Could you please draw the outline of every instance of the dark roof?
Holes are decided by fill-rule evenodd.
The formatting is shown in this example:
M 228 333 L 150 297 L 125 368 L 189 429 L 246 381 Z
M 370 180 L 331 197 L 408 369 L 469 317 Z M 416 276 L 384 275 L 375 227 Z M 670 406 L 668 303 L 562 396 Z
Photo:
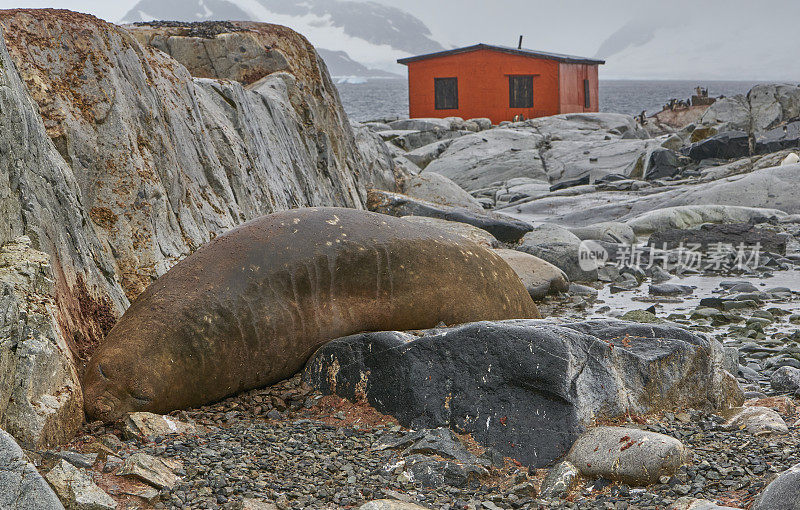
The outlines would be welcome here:
M 605 61 L 583 57 L 545 52 L 532 50 L 485 44 L 482 43 L 471 46 L 433 53 L 400 59 L 396 62 L 406 65 L 413 62 L 471 52 L 481 50 L 488 50 L 536 58 L 554 60 L 565 63 L 586 64 L 600 65 L 605 63 Z

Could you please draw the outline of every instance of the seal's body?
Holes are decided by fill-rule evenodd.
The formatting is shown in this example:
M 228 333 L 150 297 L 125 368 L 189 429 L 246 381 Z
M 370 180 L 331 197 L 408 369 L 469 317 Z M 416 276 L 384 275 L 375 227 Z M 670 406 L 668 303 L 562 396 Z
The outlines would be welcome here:
M 163 413 L 213 402 L 242 391 L 272 384 L 295 374 L 321 345 L 333 339 L 364 331 L 429 329 L 444 321 L 448 325 L 485 320 L 539 317 L 538 310 L 515 273 L 501 258 L 467 239 L 397 218 L 352 209 L 320 208 L 294 210 L 255 219 L 210 242 L 153 283 L 130 307 L 97 350 L 85 372 L 84 387 L 87 416 L 108 422 L 121 418 L 126 412 L 143 411 Z

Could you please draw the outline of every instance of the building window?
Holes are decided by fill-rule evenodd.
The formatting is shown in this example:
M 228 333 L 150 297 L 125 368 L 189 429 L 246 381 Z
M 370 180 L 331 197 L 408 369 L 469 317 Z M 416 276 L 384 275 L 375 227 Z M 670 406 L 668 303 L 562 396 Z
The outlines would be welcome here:
M 509 76 L 510 92 L 510 108 L 533 108 L 533 78 L 532 74 L 527 76 Z
M 585 108 L 591 108 L 591 101 L 590 86 L 589 81 L 590 80 L 586 79 L 583 81 L 584 93 L 584 98 Z
M 458 94 L 458 78 L 435 78 L 435 109 L 440 110 L 455 109 L 459 109 Z

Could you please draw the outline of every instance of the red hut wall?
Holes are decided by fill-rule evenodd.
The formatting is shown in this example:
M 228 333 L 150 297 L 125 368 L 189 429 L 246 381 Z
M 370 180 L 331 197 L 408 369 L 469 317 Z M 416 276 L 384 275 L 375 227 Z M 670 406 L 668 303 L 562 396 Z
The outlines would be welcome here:
M 599 112 L 599 94 L 598 65 L 559 63 L 560 99 L 560 113 L 574 113 Z M 586 99 L 584 89 L 585 80 L 588 80 L 589 92 L 589 106 L 586 108 Z
M 559 61 L 540 59 L 488 50 L 470 52 L 429 59 L 408 63 L 410 118 L 435 117 L 442 118 L 454 116 L 466 119 L 481 117 L 488 117 L 496 124 L 502 121 L 512 120 L 515 115 L 521 114 L 528 118 L 559 114 Z M 510 75 L 533 75 L 533 108 L 509 108 L 509 79 Z M 458 78 L 458 109 L 436 110 L 435 105 L 434 78 Z M 597 74 L 595 67 L 594 78 L 596 84 Z

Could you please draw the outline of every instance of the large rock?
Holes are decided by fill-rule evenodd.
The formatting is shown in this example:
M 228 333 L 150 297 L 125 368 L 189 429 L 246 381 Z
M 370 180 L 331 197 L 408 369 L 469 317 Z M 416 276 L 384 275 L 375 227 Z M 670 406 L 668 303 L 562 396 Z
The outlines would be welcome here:
M 800 510 L 800 464 L 797 464 L 779 475 L 775 480 L 770 483 L 758 497 L 751 508 L 751 510 Z
M 430 163 L 441 155 L 452 143 L 454 139 L 446 139 L 415 149 L 404 154 L 407 159 L 412 162 L 420 168 L 425 169 Z
M 536 227 L 526 234 L 516 249 L 545 260 L 562 270 L 571 281 L 593 281 L 597 279 L 597 263 L 590 260 L 581 260 L 582 251 L 580 238 L 565 228 L 556 225 L 544 224 Z
M 750 129 L 750 110 L 747 98 L 743 95 L 735 95 L 735 96 L 723 98 L 718 100 L 708 108 L 701 118 L 700 125 L 712 126 L 721 124 L 730 129 L 744 131 Z
M 21 449 L 10 435 L 0 429 L 0 508 L 11 510 L 27 510 L 31 509 L 52 510 L 63 510 L 64 508 L 57 496 L 45 480 L 28 460 Z
M 577 440 L 568 453 L 566 460 L 576 466 L 582 476 L 589 478 L 604 478 L 634 485 L 646 485 L 657 483 L 660 477 L 673 475 L 687 461 L 687 451 L 679 440 L 662 434 L 636 429 L 620 427 L 598 427 L 588 431 Z
M 46 478 L 68 510 L 114 510 L 117 506 L 116 502 L 98 486 L 94 482 L 88 475 L 65 460 L 61 461 L 47 473 Z
M 40 448 L 69 440 L 83 421 L 83 399 L 75 365 L 66 340 L 55 319 L 58 315 L 56 302 L 53 274 L 48 255 L 32 249 L 30 240 L 26 236 L 0 246 L 0 284 L 2 291 L 0 298 L 0 426 L 18 439 L 27 448 Z
M 608 320 L 559 325 L 544 321 L 522 320 L 495 323 L 487 322 L 414 333 L 390 332 L 360 334 L 332 341 L 319 350 L 306 367 L 305 377 L 325 393 L 334 393 L 355 401 L 366 401 L 380 411 L 395 416 L 401 424 L 415 428 L 450 427 L 457 431 L 472 434 L 476 440 L 528 465 L 542 467 L 564 455 L 587 425 L 595 421 L 630 413 L 643 414 L 670 408 L 720 408 L 740 405 L 743 397 L 733 377 L 722 370 L 723 346 L 675 327 L 639 324 Z
M 549 180 L 554 183 L 578 179 L 588 176 L 591 182 L 611 174 L 619 174 L 627 177 L 643 179 L 649 155 L 649 149 L 660 146 L 656 140 L 620 140 L 616 139 L 599 141 L 557 141 L 551 142 L 550 146 L 543 154 L 546 169 Z
M 567 229 L 582 240 L 591 240 L 625 244 L 634 244 L 636 241 L 636 234 L 630 226 L 624 223 L 616 222 L 606 222 L 584 226 L 586 227 L 574 227 Z
M 685 154 L 696 161 L 701 161 L 707 159 L 729 159 L 740 158 L 751 155 L 750 138 L 747 132 L 741 131 L 726 131 L 710 137 L 696 143 L 689 147 Z
M 769 209 L 721 205 L 699 205 L 695 206 L 683 206 L 669 207 L 644 213 L 627 221 L 627 225 L 638 235 L 647 235 L 658 232 L 689 232 L 694 227 L 709 223 L 716 224 L 744 224 L 756 220 L 767 220 L 771 218 L 787 216 L 784 212 L 774 209 Z M 702 234 L 685 234 L 691 237 L 696 237 Z M 712 232 L 716 227 L 709 227 L 707 231 Z
M 439 157 L 427 166 L 426 171 L 440 174 L 452 180 L 462 188 L 470 192 L 500 182 L 519 177 L 526 177 L 534 179 L 548 179 L 539 151 L 543 138 L 531 131 L 503 129 L 493 129 L 488 131 L 468 135 L 454 141 Z
M 537 300 L 542 299 L 548 295 L 567 292 L 569 288 L 569 279 L 562 270 L 546 261 L 532 255 L 515 250 L 505 249 L 498 249 L 494 252 L 501 256 L 517 274 L 533 299 Z
M 554 141 L 570 140 L 575 141 L 602 141 L 612 139 L 648 138 L 647 133 L 638 128 L 633 117 L 628 115 L 612 113 L 576 113 L 537 118 L 526 121 L 525 125 L 532 127 L 540 134 Z
M 485 210 L 480 203 L 468 193 L 448 178 L 436 173 L 425 172 L 418 175 L 409 177 L 404 183 L 402 189 L 404 194 L 417 199 L 443 205 L 462 208 L 481 213 Z
M 800 190 L 794 183 L 800 171 L 800 165 L 765 167 L 748 173 L 693 185 L 685 185 L 634 192 L 597 192 L 573 196 L 550 196 L 501 209 L 502 213 L 529 221 L 547 221 L 569 226 L 580 226 L 609 221 L 626 221 L 652 214 L 661 216 L 659 209 L 691 206 L 691 209 L 682 209 L 677 211 L 692 211 L 688 219 L 693 220 L 707 214 L 711 219 L 698 221 L 709 222 L 745 223 L 754 217 L 783 216 L 800 213 Z M 691 223 L 684 226 L 668 226 L 664 228 L 687 228 L 700 223 Z M 641 233 L 649 233 L 646 228 Z
M 370 211 L 401 217 L 408 216 L 422 216 L 469 224 L 487 231 L 500 241 L 512 243 L 517 241 L 534 227 L 530 224 L 496 213 L 479 213 L 467 209 L 436 204 L 412 198 L 401 194 L 385 192 L 378 190 L 370 190 L 367 205 Z

